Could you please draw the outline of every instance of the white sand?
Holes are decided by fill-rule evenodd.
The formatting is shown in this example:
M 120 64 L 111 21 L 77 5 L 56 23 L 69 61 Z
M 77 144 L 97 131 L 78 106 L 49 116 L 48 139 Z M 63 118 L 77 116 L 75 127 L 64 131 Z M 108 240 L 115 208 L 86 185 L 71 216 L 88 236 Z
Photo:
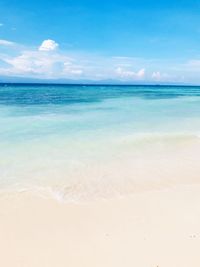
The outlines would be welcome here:
M 52 199 L 45 199 L 25 193 L 0 197 L 0 266 L 7 267 L 119 267 L 200 267 L 200 185 L 174 187 L 164 191 L 157 191 L 138 193 L 131 196 L 119 199 L 102 200 L 79 204 L 60 203 Z

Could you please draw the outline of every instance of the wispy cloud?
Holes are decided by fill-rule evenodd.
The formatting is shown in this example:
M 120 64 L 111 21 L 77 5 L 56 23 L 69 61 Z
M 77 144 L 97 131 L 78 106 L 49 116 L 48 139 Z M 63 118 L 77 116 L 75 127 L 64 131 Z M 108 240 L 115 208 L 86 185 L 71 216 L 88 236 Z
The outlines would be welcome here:
M 140 70 L 137 72 L 132 71 L 128 70 L 125 70 L 120 67 L 119 66 L 116 70 L 116 75 L 117 73 L 118 78 L 127 80 L 127 79 L 130 80 L 139 80 L 144 79 L 145 75 L 145 70 L 144 68 Z
M 0 39 L 0 46 L 14 46 L 17 44 L 14 42 L 2 39 Z
M 193 60 L 189 60 L 186 65 L 191 68 L 196 69 L 198 69 L 199 71 L 200 67 L 200 59 L 191 59 Z

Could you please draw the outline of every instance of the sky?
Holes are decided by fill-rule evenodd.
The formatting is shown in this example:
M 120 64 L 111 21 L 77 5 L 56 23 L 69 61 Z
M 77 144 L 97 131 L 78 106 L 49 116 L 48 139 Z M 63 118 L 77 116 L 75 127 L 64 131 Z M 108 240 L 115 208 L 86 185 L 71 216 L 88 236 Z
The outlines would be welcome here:
M 176 0 L 139 0 L 72 0 L 41 0 L 0 0 L 0 77 L 18 77 L 50 80 L 57 79 L 71 79 L 76 81 L 89 80 L 95 81 L 104 80 L 111 80 L 125 82 L 185 83 L 200 84 L 200 1 Z

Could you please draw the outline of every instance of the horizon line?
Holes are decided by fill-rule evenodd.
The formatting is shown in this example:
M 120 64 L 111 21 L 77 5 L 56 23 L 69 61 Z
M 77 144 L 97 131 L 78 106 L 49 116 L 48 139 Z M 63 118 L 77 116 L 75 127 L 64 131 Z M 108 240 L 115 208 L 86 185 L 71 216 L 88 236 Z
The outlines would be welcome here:
M 68 86 L 145 86 L 164 87 L 171 87 L 175 86 L 180 87 L 200 87 L 200 84 L 161 84 L 150 84 L 152 83 L 144 84 L 139 84 L 133 83 L 135 84 L 121 83 L 82 83 L 63 83 L 45 82 L 0 82 L 0 86 L 5 85 L 42 85 L 46 86 L 50 85 L 63 86 L 63 85 Z

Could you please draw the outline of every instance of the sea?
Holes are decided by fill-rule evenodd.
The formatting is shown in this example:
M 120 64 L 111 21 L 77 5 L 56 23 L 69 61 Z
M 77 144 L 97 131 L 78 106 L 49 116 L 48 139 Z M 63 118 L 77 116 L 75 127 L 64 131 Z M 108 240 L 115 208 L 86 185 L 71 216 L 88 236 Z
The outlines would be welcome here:
M 200 150 L 200 86 L 173 86 L 87 85 L 23 84 L 0 84 L 0 193 L 18 193 L 29 192 L 44 197 L 52 197 L 60 201 L 86 201 L 116 197 L 121 197 L 149 190 L 166 190 L 170 187 L 200 182 L 200 166 L 199 162 Z

